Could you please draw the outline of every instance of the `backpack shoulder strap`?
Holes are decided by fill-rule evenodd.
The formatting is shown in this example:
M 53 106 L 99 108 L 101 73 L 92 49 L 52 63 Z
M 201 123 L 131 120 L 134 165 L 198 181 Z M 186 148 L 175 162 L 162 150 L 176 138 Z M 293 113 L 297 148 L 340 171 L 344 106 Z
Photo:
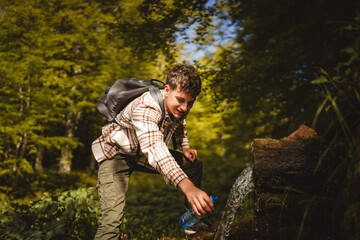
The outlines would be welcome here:
M 160 122 L 159 121 L 159 125 L 160 127 L 165 117 L 165 112 L 164 101 L 161 93 L 159 88 L 155 87 L 151 87 L 149 90 L 149 91 L 151 95 L 160 106 L 162 114 Z
M 112 117 L 106 104 L 107 102 L 107 93 L 104 95 L 98 99 L 97 98 L 98 103 L 99 103 L 97 108 L 99 112 L 103 114 L 107 119 L 111 119 L 114 117 Z

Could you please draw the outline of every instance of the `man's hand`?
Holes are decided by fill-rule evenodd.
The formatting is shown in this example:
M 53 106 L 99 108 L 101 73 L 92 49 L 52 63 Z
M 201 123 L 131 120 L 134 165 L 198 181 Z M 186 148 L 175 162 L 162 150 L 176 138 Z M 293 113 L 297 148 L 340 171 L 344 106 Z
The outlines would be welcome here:
M 184 156 L 191 162 L 193 162 L 197 159 L 198 155 L 197 157 L 197 151 L 193 149 L 187 148 L 188 149 L 184 149 L 183 152 Z
M 212 201 L 208 195 L 203 191 L 195 186 L 188 178 L 184 178 L 178 185 L 178 186 L 183 192 L 187 198 L 188 201 L 193 208 L 196 214 L 200 216 L 200 215 L 204 215 L 211 212 L 214 208 L 214 205 Z

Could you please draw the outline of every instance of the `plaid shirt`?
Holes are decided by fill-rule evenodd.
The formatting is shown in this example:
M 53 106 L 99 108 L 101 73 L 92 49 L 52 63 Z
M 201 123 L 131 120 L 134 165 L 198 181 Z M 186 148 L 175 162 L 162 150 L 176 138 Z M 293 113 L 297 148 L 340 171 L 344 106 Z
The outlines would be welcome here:
M 163 175 L 166 183 L 176 186 L 182 180 L 187 177 L 170 153 L 168 147 L 171 138 L 174 132 L 176 132 L 176 139 L 180 150 L 189 148 L 185 119 L 187 114 L 178 120 L 172 121 L 165 107 L 165 117 L 161 125 L 158 125 L 161 119 L 162 112 L 159 105 L 148 91 L 127 105 L 116 117 L 117 123 L 110 123 L 103 127 L 101 136 L 92 143 L 92 150 L 96 160 L 99 162 L 112 158 L 119 153 L 130 155 L 136 155 L 138 143 L 140 143 L 140 148 L 142 155 L 137 163 L 151 169 L 154 169 Z

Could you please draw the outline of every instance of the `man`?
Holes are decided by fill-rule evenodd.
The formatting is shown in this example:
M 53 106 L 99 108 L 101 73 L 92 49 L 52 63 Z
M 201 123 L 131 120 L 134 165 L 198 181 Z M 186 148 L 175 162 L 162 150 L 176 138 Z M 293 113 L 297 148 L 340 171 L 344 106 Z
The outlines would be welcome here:
M 162 93 L 165 109 L 165 117 L 159 126 L 162 114 L 161 108 L 148 91 L 131 102 L 116 116 L 116 123 L 111 123 L 103 127 L 102 135 L 93 142 L 92 148 L 94 156 L 99 163 L 98 178 L 98 189 L 100 201 L 100 215 L 99 224 L 95 239 L 119 239 L 121 226 L 129 177 L 133 171 L 142 171 L 162 174 L 166 183 L 171 184 L 183 192 L 187 200 L 185 204 L 187 208 L 193 207 L 196 214 L 203 215 L 211 211 L 215 207 L 208 195 L 201 188 L 202 163 L 197 158 L 197 151 L 189 147 L 185 119 L 201 89 L 201 78 L 193 66 L 176 65 L 169 71 L 164 89 Z M 177 144 L 182 153 L 167 148 L 174 131 Z M 140 144 L 141 156 L 136 162 L 135 158 L 138 144 Z

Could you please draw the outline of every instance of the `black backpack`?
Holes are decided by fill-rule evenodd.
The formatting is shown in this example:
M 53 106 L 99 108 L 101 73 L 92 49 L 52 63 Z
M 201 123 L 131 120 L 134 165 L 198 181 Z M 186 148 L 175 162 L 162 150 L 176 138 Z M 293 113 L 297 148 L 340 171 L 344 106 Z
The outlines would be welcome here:
M 145 80 L 134 78 L 128 79 L 118 79 L 111 87 L 109 86 L 106 87 L 104 95 L 97 99 L 98 103 L 99 103 L 97 109 L 107 118 L 109 122 L 116 122 L 116 116 L 132 101 L 149 90 L 151 95 L 160 106 L 162 115 L 159 125 L 160 127 L 165 116 L 165 110 L 164 103 L 160 89 L 164 89 L 164 83 L 158 80 L 154 79 L 149 80 Z M 178 148 L 176 145 L 175 134 L 173 134 L 172 139 L 174 149 Z M 140 146 L 138 145 L 136 156 L 136 160 L 137 162 L 140 151 Z
M 132 101 L 146 92 L 150 91 L 151 96 L 158 102 L 162 111 L 162 116 L 159 126 L 163 120 L 165 112 L 164 109 L 164 104 L 160 90 L 160 89 L 164 89 L 164 83 L 160 81 L 155 79 L 147 80 L 143 80 L 135 78 L 131 78 L 129 79 L 118 79 L 111 87 L 107 86 L 105 90 L 105 94 L 101 97 L 97 99 L 99 104 L 97 108 L 103 115 L 107 117 L 108 121 L 111 122 L 116 121 L 116 116 Z

